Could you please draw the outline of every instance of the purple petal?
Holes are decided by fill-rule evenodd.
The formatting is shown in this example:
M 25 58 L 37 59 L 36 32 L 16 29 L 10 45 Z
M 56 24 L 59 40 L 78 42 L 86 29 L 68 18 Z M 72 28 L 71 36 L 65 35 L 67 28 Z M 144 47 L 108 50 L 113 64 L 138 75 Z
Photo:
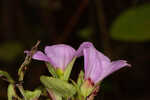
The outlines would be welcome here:
M 84 63 L 85 75 L 85 79 L 88 79 L 89 78 L 95 83 L 100 76 L 101 74 L 102 66 L 101 68 L 102 65 L 101 58 L 100 58 L 96 49 L 92 47 L 88 48 L 87 48 L 83 50 L 84 56 Z
M 32 57 L 32 58 L 37 60 L 49 62 L 50 60 L 43 52 L 39 51 L 37 51 Z
M 118 60 L 116 61 L 112 61 L 110 65 L 105 67 L 104 69 L 103 67 L 103 71 L 101 77 L 100 76 L 97 82 L 102 80 L 109 75 L 118 70 L 126 66 L 132 66 L 126 62 L 128 61 L 122 60 Z
M 83 42 L 78 49 L 76 53 L 76 57 L 77 55 L 79 57 L 83 55 L 83 49 L 91 47 L 94 47 L 92 43 L 90 42 Z
M 91 47 L 83 49 L 84 57 L 84 65 L 85 75 L 85 79 L 86 81 L 89 77 L 95 84 L 100 81 L 101 81 L 110 74 L 118 70 L 123 67 L 127 66 L 131 66 L 124 60 L 120 60 L 111 62 L 110 59 L 100 52 L 98 51 L 93 47 Z
M 30 51 L 26 50 L 23 52 L 29 56 L 31 55 Z
M 25 51 L 23 52 L 27 54 L 31 52 L 27 50 L 25 50 Z
M 50 59 L 51 57 L 51 62 L 50 62 L 54 67 L 63 69 L 64 70 L 68 63 L 69 65 L 69 62 L 71 62 L 73 57 L 75 56 L 75 51 L 76 53 L 75 49 L 74 49 L 71 47 L 67 45 L 63 44 L 57 44 L 59 45 L 47 46 L 45 48 L 45 52 Z

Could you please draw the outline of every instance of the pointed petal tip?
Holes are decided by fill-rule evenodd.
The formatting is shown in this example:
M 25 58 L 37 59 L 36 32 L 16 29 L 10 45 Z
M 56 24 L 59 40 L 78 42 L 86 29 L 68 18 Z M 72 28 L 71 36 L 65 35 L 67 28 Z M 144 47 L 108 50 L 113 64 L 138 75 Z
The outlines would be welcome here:
M 123 62 L 121 63 L 125 65 L 123 66 L 132 67 L 132 65 L 127 62 L 129 61 L 123 60 L 119 60 Z
M 127 66 L 128 67 L 132 67 L 132 65 L 127 63 L 126 67 Z
M 37 51 L 32 57 L 33 59 L 43 61 L 48 61 L 49 63 L 49 58 L 42 52 L 41 51 Z
M 28 50 L 26 50 L 23 52 L 29 56 L 31 55 L 30 51 Z
M 23 52 L 27 54 L 31 51 L 26 50 Z

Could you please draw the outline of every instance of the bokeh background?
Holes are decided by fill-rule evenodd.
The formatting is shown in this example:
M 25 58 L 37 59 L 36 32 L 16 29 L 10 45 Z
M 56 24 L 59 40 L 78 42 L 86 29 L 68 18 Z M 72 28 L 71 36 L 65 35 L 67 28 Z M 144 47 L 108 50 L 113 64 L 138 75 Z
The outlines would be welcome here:
M 95 46 L 99 50 L 112 59 L 112 60 L 123 59 L 127 60 L 132 66 L 131 68 L 124 68 L 118 71 L 105 79 L 101 85 L 101 88 L 95 100 L 150 100 L 150 33 L 150 0 L 0 0 L 0 70 L 4 70 L 10 73 L 15 80 L 18 78 L 17 73 L 18 68 L 24 60 L 25 55 L 23 50 L 28 50 L 35 44 L 37 40 L 41 40 L 41 43 L 39 49 L 43 50 L 46 45 L 51 45 L 60 43 L 64 43 L 73 46 L 76 50 L 83 41 L 91 41 Z M 41 84 L 39 80 L 40 75 L 47 74 L 47 70 L 43 62 L 32 61 L 28 70 L 25 77 L 24 85 L 25 89 L 29 89 L 32 90 Z M 0 100 L 7 100 L 7 89 L 8 83 L 0 79 Z M 76 62 L 75 66 L 72 73 L 72 79 L 76 79 L 77 75 L 76 73 L 81 69 L 83 69 L 83 59 L 79 58 Z

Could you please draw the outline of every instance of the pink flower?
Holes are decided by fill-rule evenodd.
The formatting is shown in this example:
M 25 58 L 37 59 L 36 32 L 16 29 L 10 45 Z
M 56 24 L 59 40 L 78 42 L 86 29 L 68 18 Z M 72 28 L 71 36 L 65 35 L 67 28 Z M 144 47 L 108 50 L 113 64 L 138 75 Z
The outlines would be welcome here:
M 49 62 L 53 67 L 63 69 L 61 70 L 66 70 L 64 69 L 68 66 L 66 65 L 69 64 L 72 60 L 74 56 L 75 58 L 75 53 L 76 53 L 75 49 L 67 45 L 63 44 L 56 44 L 58 45 L 46 46 L 44 51 L 46 52 L 44 53 L 40 51 L 37 51 L 33 56 L 32 58 L 37 60 Z
M 80 51 L 83 51 L 84 61 L 85 78 L 85 80 L 89 80 L 93 83 L 95 84 L 101 81 L 106 77 L 112 73 L 122 68 L 122 67 L 129 66 L 131 66 L 127 63 L 128 62 L 124 60 L 110 61 L 110 59 L 103 54 L 97 50 L 96 49 L 92 44 L 92 42 L 91 44 L 90 42 L 91 46 L 87 47 L 87 43 L 88 42 L 81 44 L 80 49 L 83 49 Z M 88 43 L 89 45 L 89 41 Z

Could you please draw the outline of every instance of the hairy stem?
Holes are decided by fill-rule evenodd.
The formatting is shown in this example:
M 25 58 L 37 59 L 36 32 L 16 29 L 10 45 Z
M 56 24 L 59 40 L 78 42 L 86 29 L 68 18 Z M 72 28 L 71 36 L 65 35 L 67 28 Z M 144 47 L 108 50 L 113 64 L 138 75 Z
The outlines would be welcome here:
M 29 65 L 31 61 L 32 57 L 37 50 L 38 46 L 40 43 L 40 41 L 37 41 L 36 45 L 32 47 L 31 51 L 28 52 L 23 63 L 21 65 L 18 71 L 19 79 L 19 81 L 23 81 L 24 75 L 27 69 L 27 65 Z

